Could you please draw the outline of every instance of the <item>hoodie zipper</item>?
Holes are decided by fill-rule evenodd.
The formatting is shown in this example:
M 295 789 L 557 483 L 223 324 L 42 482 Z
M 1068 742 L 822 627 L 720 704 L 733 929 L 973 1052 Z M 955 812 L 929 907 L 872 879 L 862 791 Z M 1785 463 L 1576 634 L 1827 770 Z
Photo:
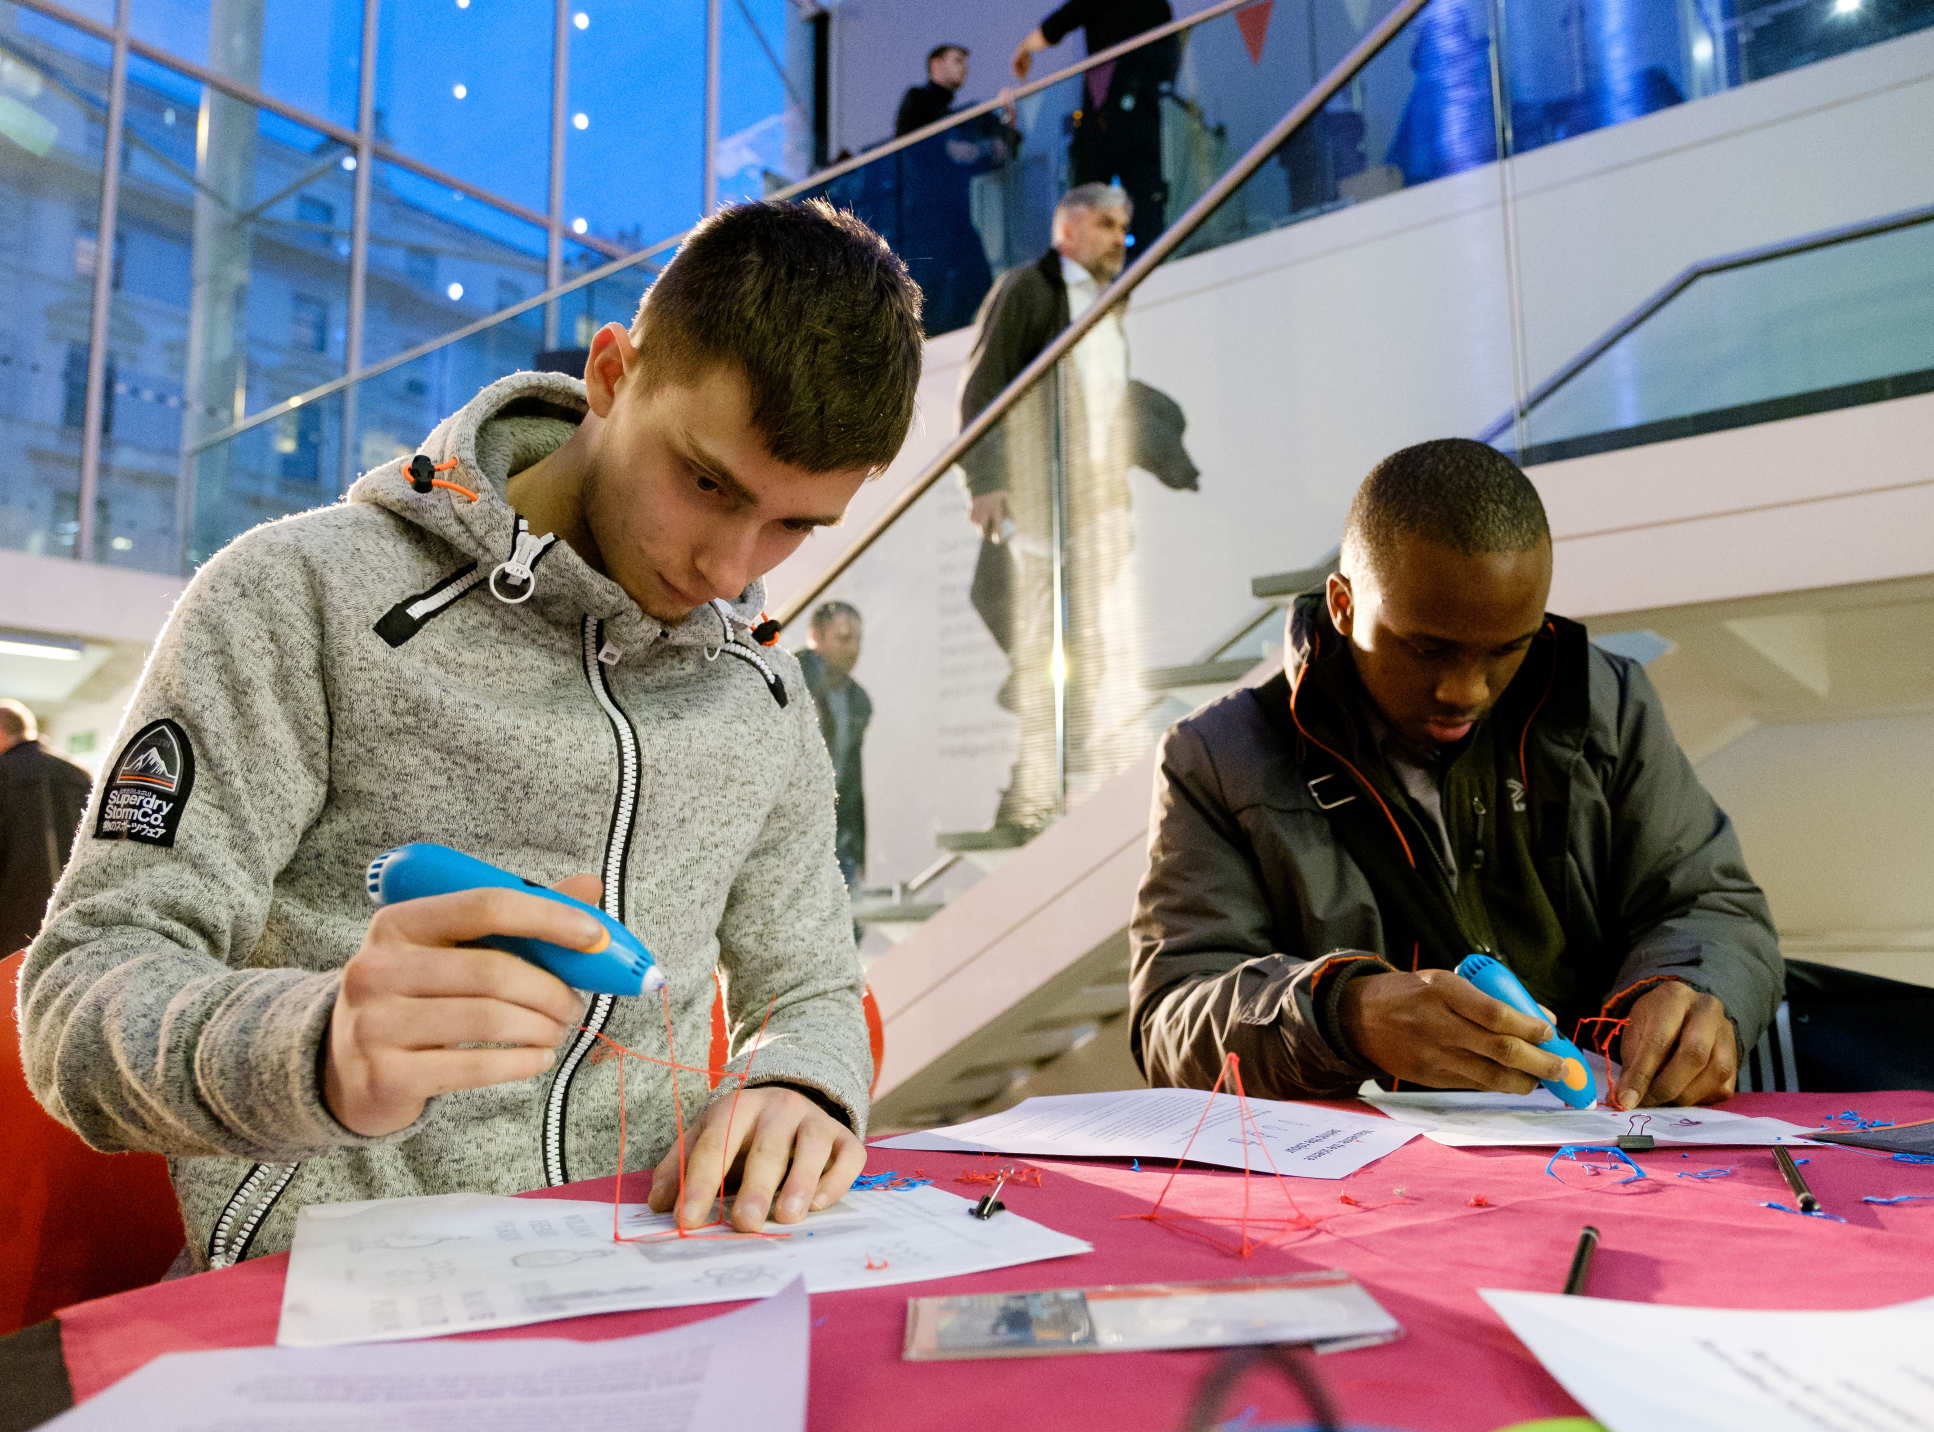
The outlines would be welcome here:
M 212 1232 L 208 1249 L 210 1269 L 227 1268 L 243 1259 L 260 1225 L 298 1171 L 300 1164 L 280 1165 L 257 1162 L 250 1170 L 224 1207 Z M 250 1205 L 260 1195 L 260 1202 Z
M 600 658 L 604 647 L 602 622 L 587 615 L 582 623 L 581 660 L 589 687 L 611 726 L 619 755 L 619 789 L 604 854 L 602 907 L 606 913 L 623 924 L 625 873 L 639 789 L 640 760 L 635 731 L 611 692 L 605 663 Z M 569 1181 L 564 1145 L 564 1125 L 570 1085 L 590 1048 L 609 1020 L 616 997 L 608 994 L 597 995 L 580 1033 L 570 1045 L 551 1084 L 544 1113 L 542 1154 L 547 1183 L 555 1187 Z

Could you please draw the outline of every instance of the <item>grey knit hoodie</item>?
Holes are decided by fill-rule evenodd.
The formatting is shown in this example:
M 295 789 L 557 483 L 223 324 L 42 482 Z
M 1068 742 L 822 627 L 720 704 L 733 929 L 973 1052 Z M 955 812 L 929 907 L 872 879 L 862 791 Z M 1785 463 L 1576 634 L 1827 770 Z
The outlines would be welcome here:
M 565 544 L 532 537 L 504 498 L 506 478 L 562 445 L 586 407 L 581 383 L 528 372 L 496 382 L 433 433 L 422 450 L 481 498 L 412 490 L 401 459 L 363 476 L 343 503 L 252 529 L 210 560 L 191 583 L 158 642 L 19 985 L 24 1066 L 37 1098 L 97 1148 L 169 1153 L 193 1253 L 213 1266 L 287 1246 L 299 1204 L 458 1190 L 507 1192 L 609 1173 L 617 1166 L 617 1060 L 596 1057 L 590 1034 L 566 1043 L 553 1070 L 530 1081 L 440 1096 L 409 1130 L 363 1139 L 336 1123 L 321 1099 L 320 1057 L 342 966 L 359 946 L 370 917 L 362 874 L 369 859 L 400 842 L 438 840 L 547 884 L 581 871 L 603 877 L 605 908 L 641 936 L 668 978 L 679 1063 L 706 1065 L 716 969 L 722 977 L 737 1066 L 772 1004 L 752 1082 L 785 1081 L 822 1092 L 863 1136 L 871 1071 L 847 898 L 834 857 L 833 774 L 795 660 L 747 639 L 763 598 L 759 584 L 666 630 Z M 630 1064 L 626 1167 L 650 1166 L 674 1140 L 671 1081 L 661 1067 Z M 644 1054 L 667 1054 L 661 1001 L 596 996 L 586 1023 Z M 705 1077 L 683 1073 L 676 1082 L 687 1125 L 714 1096 Z

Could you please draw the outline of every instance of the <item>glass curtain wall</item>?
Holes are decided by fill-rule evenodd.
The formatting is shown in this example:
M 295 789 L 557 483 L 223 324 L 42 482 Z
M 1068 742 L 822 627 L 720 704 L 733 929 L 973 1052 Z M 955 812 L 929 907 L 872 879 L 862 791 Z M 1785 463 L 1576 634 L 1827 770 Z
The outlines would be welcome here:
M 0 319 L 0 433 L 28 459 L 0 474 L 0 547 L 171 572 L 188 570 L 248 524 L 332 499 L 360 470 L 411 444 L 486 381 L 538 361 L 566 367 L 600 321 L 627 320 L 652 266 L 483 325 L 565 281 L 679 234 L 705 212 L 707 174 L 724 201 L 798 179 L 809 159 L 810 63 L 795 75 L 806 26 L 786 0 L 665 0 L 643 24 L 635 7 L 582 0 L 0 0 L 0 275 L 11 301 Z M 346 382 L 358 370 L 476 328 L 484 330 L 362 386 Z M 711 154 L 706 126 L 708 69 L 718 74 Z

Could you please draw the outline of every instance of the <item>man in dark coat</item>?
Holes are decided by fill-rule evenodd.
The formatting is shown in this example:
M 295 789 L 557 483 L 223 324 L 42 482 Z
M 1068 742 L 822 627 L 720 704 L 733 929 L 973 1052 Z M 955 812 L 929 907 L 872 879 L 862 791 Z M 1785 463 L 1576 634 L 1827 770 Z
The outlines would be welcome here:
M 898 250 L 923 293 L 925 329 L 931 337 L 967 325 L 992 281 L 992 273 L 980 235 L 972 220 L 970 186 L 973 177 L 1000 167 L 1018 146 L 1019 135 L 991 113 L 958 125 L 902 151 L 898 157 L 899 197 Z M 948 115 L 967 76 L 969 52 L 962 45 L 942 44 L 927 55 L 928 83 L 906 90 L 896 115 L 895 136 L 905 136 Z
M 1732 1094 L 1741 1051 L 1756 1042 L 1782 997 L 1783 967 L 1766 899 L 1748 875 L 1732 825 L 1697 780 L 1640 665 L 1591 646 L 1581 625 L 1545 613 L 1553 560 L 1545 515 L 1533 486 L 1509 460 L 1485 445 L 1454 438 L 1407 448 L 1379 464 L 1356 495 L 1346 527 L 1339 573 L 1291 609 L 1283 674 L 1212 704 L 1170 729 L 1160 749 L 1150 855 L 1132 927 L 1132 1049 L 1152 1083 L 1207 1086 L 1233 1051 L 1249 1091 L 1280 1098 L 1343 1094 L 1370 1076 L 1441 1088 L 1526 1092 L 1558 1072 L 1558 1059 L 1535 1047 L 1551 1029 L 1483 994 L 1452 971 L 1468 952 L 1485 951 L 1507 963 L 1566 1035 L 1584 1018 L 1623 1064 L 1618 1105 L 1707 1103 Z
M 1124 635 L 1104 619 L 1104 601 L 1125 568 L 1133 546 L 1126 423 L 1128 352 L 1122 309 L 1118 306 L 961 459 L 973 524 L 984 539 L 975 579 L 974 604 L 1013 666 L 1001 698 L 1021 719 L 1021 748 L 994 822 L 1031 832 L 1052 817 L 1059 805 L 1054 692 L 1049 677 L 1054 633 L 1055 539 L 1061 533 L 1067 756 L 1077 755 L 1091 725 L 1109 642 Z M 1092 183 L 1070 190 L 1055 207 L 1051 249 L 1039 261 L 1004 272 L 981 307 L 960 397 L 962 426 L 976 418 L 1122 270 L 1131 205 L 1122 190 Z
M 0 957 L 26 947 L 39 929 L 55 883 L 65 862 L 89 798 L 92 780 L 85 770 L 50 753 L 39 744 L 36 719 L 24 704 L 0 699 Z
M 867 692 L 850 676 L 862 649 L 863 625 L 858 611 L 847 602 L 829 601 L 814 609 L 809 620 L 809 646 L 796 653 L 817 712 L 820 728 L 834 766 L 836 795 L 836 856 L 849 890 L 856 890 L 863 879 L 866 853 L 866 822 L 862 767 L 862 742 L 873 711 Z

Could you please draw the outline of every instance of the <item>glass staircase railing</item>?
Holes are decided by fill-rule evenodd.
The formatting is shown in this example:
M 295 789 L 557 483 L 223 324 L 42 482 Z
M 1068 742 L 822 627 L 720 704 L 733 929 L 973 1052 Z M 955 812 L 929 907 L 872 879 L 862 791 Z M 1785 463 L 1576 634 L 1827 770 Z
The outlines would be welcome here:
M 1923 208 L 1703 262 L 1679 275 L 1479 434 L 1531 464 L 1934 391 L 1934 204 Z

